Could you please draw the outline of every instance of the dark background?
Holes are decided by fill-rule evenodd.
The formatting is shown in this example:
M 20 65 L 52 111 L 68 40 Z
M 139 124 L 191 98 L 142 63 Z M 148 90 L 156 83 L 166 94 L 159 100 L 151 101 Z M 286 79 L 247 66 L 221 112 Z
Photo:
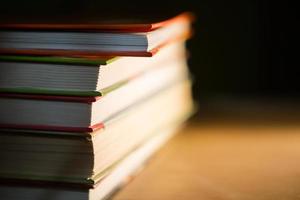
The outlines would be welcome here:
M 196 35 L 187 43 L 191 56 L 189 62 L 191 71 L 194 78 L 194 96 L 205 109 L 217 110 L 230 104 L 232 108 L 240 103 L 246 107 L 242 102 L 262 103 L 269 106 L 269 102 L 275 102 L 274 107 L 279 107 L 283 104 L 292 106 L 297 105 L 300 94 L 297 69 L 299 66 L 297 44 L 298 32 L 296 31 L 298 24 L 296 14 L 298 8 L 290 1 L 281 1 L 277 3 L 270 0 L 212 0 L 186 1 L 182 0 L 164 1 L 113 1 L 69 0 L 61 1 L 57 0 L 47 1 L 21 1 L 12 0 L 8 1 L 1 1 L 1 19 L 9 19 L 18 17 L 25 18 L 39 18 L 46 17 L 56 19 L 69 18 L 73 19 L 80 18 L 101 18 L 109 16 L 129 16 L 133 17 L 154 16 L 171 16 L 187 10 L 194 12 L 198 19 L 194 25 Z

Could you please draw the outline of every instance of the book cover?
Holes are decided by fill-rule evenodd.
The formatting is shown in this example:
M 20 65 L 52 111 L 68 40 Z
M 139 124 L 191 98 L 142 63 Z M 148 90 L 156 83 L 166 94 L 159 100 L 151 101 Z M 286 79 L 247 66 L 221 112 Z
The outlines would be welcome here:
M 157 22 L 148 22 L 132 23 L 128 22 L 122 23 L 122 20 L 108 23 L 106 22 L 79 24 L 73 23 L 43 23 L 45 24 L 34 23 L 0 24 L 0 33 L 2 40 L 0 43 L 0 54 L 48 56 L 77 57 L 104 56 L 133 56 L 150 57 L 157 53 L 163 46 L 175 41 L 183 41 L 190 37 L 191 31 L 189 26 L 193 19 L 191 13 L 184 13 L 175 17 L 165 20 Z
M 61 63 L 66 64 L 83 65 L 96 66 L 109 64 L 116 60 L 119 57 L 107 56 L 97 56 L 75 57 L 76 56 L 68 57 L 48 56 L 36 56 L 16 55 L 0 55 L 0 61 L 7 61 L 26 62 L 30 62 L 51 63 Z
M 66 23 L 16 23 L 6 24 L 4 23 L 0 24 L 0 30 L 8 30 L 6 29 L 15 30 L 48 30 L 71 31 L 78 31 L 103 32 L 101 31 L 110 32 L 128 33 L 143 32 L 149 32 L 178 21 L 187 21 L 185 20 L 191 21 L 195 17 L 190 13 L 186 12 L 172 18 L 156 22 L 149 20 L 145 21 L 133 20 L 126 20 L 122 19 L 114 20 L 105 20 L 98 23 Z

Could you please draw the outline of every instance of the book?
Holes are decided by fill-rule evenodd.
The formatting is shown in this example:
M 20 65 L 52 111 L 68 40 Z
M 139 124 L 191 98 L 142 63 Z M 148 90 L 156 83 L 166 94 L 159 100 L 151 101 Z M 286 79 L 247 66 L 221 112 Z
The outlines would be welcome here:
M 126 84 L 110 92 L 103 96 L 89 97 L 62 96 L 44 95 L 17 94 L 9 93 L 0 93 L 0 127 L 27 129 L 52 130 L 65 131 L 94 131 L 102 127 L 104 122 L 108 120 L 118 113 L 145 100 L 161 90 L 179 81 L 186 79 L 188 75 L 185 62 L 176 62 L 169 65 L 152 70 L 130 81 Z
M 106 55 L 113 56 L 151 56 L 157 52 L 163 46 L 175 40 L 184 40 L 191 34 L 190 25 L 192 18 L 189 13 L 184 13 L 169 20 L 153 23 L 140 23 L 142 24 L 127 23 L 119 24 L 121 23 L 83 24 L 0 24 L 0 53 L 5 54 L 40 55 L 65 56 L 101 56 Z
M 175 42 L 163 48 L 160 53 L 150 58 L 134 57 L 93 57 L 87 58 L 65 57 L 36 56 L 14 55 L 0 55 L 0 66 L 1 70 L 0 77 L 0 92 L 22 93 L 39 94 L 63 95 L 82 96 L 101 96 L 125 84 L 139 75 L 153 69 L 161 67 L 170 63 L 181 62 L 186 59 L 184 43 L 180 42 Z
M 84 187 L 92 187 L 103 179 L 119 162 L 125 156 L 153 136 L 168 127 L 175 127 L 190 115 L 193 109 L 190 91 L 190 84 L 187 79 L 174 85 L 130 109 L 125 112 L 120 113 L 110 120 L 105 123 L 101 129 L 93 132 L 76 132 L 72 133 L 51 131 L 47 130 L 43 132 L 28 130 L 29 131 L 17 130 L 2 130 L 0 136 L 0 158 L 1 162 L 0 171 L 0 178 L 10 178 L 22 180 L 33 180 L 72 183 Z M 164 112 L 157 112 L 164 109 Z
M 36 18 L 36 22 L 5 23 L 0 18 L 0 161 L 0 197 L 6 199 L 58 199 L 93 200 L 107 198 L 136 173 L 159 147 L 174 134 L 176 129 L 193 113 L 193 104 L 191 92 L 191 84 L 186 59 L 185 40 L 190 36 L 192 16 L 187 12 L 170 19 L 150 21 L 141 19 L 133 20 L 102 21 L 86 23 L 79 21 L 45 21 Z
M 119 164 L 112 169 L 110 174 L 105 177 L 97 184 L 91 188 L 80 187 L 76 186 L 57 183 L 52 184 L 48 182 L 44 181 L 39 182 L 35 181 L 34 182 L 28 181 L 14 181 L 7 179 L 0 179 L 0 194 L 3 199 L 16 200 L 21 200 L 25 199 L 36 200 L 45 199 L 46 196 L 48 199 L 63 200 L 67 199 L 78 200 L 91 200 L 108 199 L 116 192 L 130 181 L 147 163 L 147 162 L 156 151 L 169 139 L 177 132 L 177 126 L 172 126 L 164 129 L 154 136 L 150 138 L 119 162 Z

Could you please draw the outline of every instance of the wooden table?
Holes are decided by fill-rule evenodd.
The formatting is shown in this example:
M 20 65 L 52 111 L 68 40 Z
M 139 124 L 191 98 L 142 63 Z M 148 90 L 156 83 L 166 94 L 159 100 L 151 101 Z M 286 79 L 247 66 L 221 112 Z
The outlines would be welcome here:
M 266 126 L 251 124 L 218 123 L 193 123 L 189 124 L 157 153 L 146 168 L 131 182 L 112 198 L 116 200 L 192 200 L 196 199 L 211 200 L 285 200 L 300 199 L 300 126 L 290 125 L 279 126 L 270 124 Z

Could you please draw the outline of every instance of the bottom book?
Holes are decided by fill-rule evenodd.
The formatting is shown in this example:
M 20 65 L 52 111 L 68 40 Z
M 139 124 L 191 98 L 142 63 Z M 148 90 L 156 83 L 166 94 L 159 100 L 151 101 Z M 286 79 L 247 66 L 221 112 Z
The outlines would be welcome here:
M 0 184 L 0 195 L 1 199 L 6 200 L 64 200 L 68 199 L 77 200 L 95 200 L 106 199 L 110 197 L 136 175 L 154 153 L 177 131 L 178 127 L 173 125 L 166 128 L 159 133 L 154 135 L 142 145 L 117 164 L 109 175 L 108 175 L 100 182 L 91 189 L 87 188 L 86 189 L 82 188 L 68 186 L 56 185 L 44 183 L 30 182 L 26 183 L 8 182 L 2 181 Z

